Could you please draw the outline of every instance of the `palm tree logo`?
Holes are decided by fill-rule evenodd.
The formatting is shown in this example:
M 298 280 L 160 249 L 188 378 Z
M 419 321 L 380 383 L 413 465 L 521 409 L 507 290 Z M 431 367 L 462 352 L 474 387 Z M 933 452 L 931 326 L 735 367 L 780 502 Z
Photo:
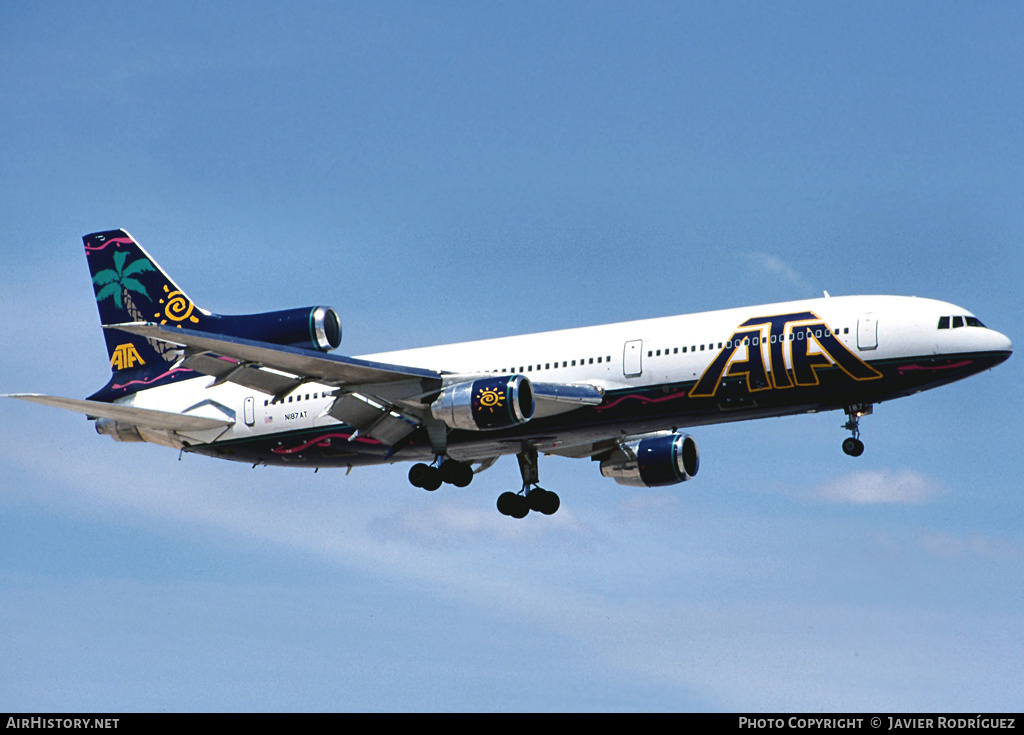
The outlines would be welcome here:
M 95 274 L 93 281 L 95 286 L 101 287 L 96 296 L 98 303 L 110 297 L 118 309 L 127 309 L 134 317 L 139 311 L 130 297 L 131 292 L 137 293 L 151 300 L 144 286 L 135 276 L 145 272 L 156 272 L 154 266 L 145 258 L 136 259 L 125 267 L 125 262 L 128 256 L 128 252 L 121 251 L 113 253 L 113 262 L 114 268 L 102 270 Z
M 99 289 L 96 294 L 97 303 L 109 298 L 119 310 L 123 309 L 127 311 L 132 321 L 139 322 L 147 321 L 143 313 L 137 306 L 132 298 L 131 293 L 140 294 L 151 302 L 151 298 L 143 284 L 136 276 L 149 272 L 159 272 L 146 257 L 141 257 L 125 265 L 129 254 L 126 250 L 113 253 L 113 263 L 114 267 L 97 272 L 93 278 L 94 285 Z M 176 345 L 146 337 L 145 341 L 165 362 L 173 362 L 180 356 L 181 350 Z M 138 362 L 145 364 L 140 356 Z

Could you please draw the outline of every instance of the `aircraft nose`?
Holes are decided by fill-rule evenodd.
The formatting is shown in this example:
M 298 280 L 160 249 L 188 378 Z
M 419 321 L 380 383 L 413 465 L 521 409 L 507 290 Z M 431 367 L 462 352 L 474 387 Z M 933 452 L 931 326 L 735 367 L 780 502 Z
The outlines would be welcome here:
M 989 329 L 988 330 L 986 351 L 999 355 L 999 363 L 1009 358 L 1013 351 L 1013 345 L 1010 339 L 1005 335 L 997 331 Z
M 998 344 L 997 350 L 1009 353 L 1013 353 L 1013 345 L 1011 340 L 1006 336 L 999 332 L 995 332 L 994 335 Z

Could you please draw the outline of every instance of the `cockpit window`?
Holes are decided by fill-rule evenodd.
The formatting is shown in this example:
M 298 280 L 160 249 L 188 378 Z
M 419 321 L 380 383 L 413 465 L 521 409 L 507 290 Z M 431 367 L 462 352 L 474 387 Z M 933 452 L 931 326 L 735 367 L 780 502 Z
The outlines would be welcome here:
M 941 316 L 938 322 L 938 329 L 946 329 L 964 327 L 964 326 L 985 328 L 985 326 L 978 318 L 971 316 Z

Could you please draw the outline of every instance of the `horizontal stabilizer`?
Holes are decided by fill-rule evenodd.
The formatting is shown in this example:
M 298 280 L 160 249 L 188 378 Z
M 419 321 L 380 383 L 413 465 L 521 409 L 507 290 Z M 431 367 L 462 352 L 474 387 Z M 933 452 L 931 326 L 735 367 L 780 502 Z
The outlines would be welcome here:
M 198 431 L 223 428 L 232 425 L 228 421 L 135 407 L 118 404 L 35 394 L 9 394 L 4 397 L 9 397 L 68 410 L 84 414 L 92 418 L 106 418 L 148 429 L 174 431 Z

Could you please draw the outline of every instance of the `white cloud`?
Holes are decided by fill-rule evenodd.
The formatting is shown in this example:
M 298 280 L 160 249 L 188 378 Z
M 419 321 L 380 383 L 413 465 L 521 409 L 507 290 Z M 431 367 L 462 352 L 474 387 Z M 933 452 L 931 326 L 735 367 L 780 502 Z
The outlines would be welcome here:
M 928 502 L 943 492 L 941 484 L 936 480 L 911 470 L 880 470 L 856 472 L 819 486 L 812 491 L 812 497 L 829 502 L 860 504 L 922 504 Z
M 754 268 L 765 273 L 770 276 L 798 289 L 808 291 L 816 290 L 800 273 L 776 256 L 761 252 L 747 253 L 747 259 Z

